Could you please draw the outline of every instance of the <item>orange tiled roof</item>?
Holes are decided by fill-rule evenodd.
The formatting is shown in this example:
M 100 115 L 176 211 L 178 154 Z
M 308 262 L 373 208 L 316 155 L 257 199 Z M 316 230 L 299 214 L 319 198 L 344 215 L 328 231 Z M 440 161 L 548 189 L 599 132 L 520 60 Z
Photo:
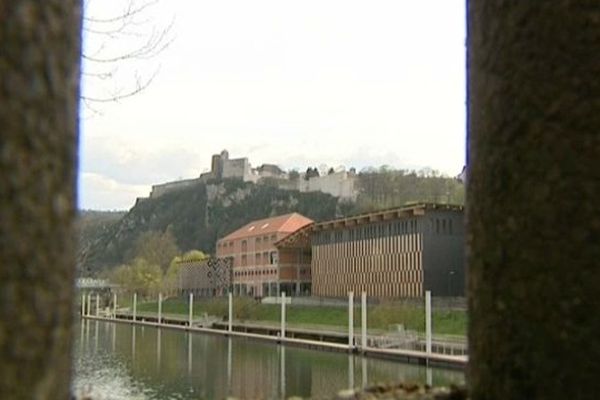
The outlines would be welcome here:
M 227 235 L 219 240 L 233 240 L 241 238 L 277 233 L 291 233 L 309 224 L 313 223 L 312 219 L 307 218 L 300 214 L 296 213 L 293 213 L 284 215 L 258 220 L 249 223 L 235 231 Z

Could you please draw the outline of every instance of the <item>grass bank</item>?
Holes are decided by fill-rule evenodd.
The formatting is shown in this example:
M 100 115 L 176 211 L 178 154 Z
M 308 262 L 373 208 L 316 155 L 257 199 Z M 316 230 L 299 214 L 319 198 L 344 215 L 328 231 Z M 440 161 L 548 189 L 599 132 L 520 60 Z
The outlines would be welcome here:
M 424 308 L 419 306 L 393 303 L 385 303 L 377 305 L 369 306 L 367 314 L 369 329 L 387 330 L 392 329 L 397 325 L 403 325 L 406 329 L 424 332 L 425 328 L 424 315 Z M 320 326 L 345 329 L 349 320 L 346 307 L 322 306 L 288 305 L 286 309 L 286 322 L 291 326 L 302 327 Z M 234 298 L 234 319 L 246 322 L 270 322 L 275 323 L 280 320 L 280 305 L 268 304 L 262 304 L 252 299 L 246 298 Z M 457 335 L 466 336 L 467 316 L 465 311 L 453 310 L 433 310 L 432 319 L 434 334 Z M 196 299 L 194 303 L 194 316 L 200 316 L 206 314 L 226 319 L 228 310 L 227 299 L 216 298 L 208 300 Z M 178 298 L 171 298 L 163 302 L 163 314 L 188 315 L 188 301 Z M 138 310 L 142 312 L 157 312 L 157 301 L 142 303 L 138 305 Z M 354 323 L 357 328 L 361 324 L 360 307 L 356 307 L 354 314 Z

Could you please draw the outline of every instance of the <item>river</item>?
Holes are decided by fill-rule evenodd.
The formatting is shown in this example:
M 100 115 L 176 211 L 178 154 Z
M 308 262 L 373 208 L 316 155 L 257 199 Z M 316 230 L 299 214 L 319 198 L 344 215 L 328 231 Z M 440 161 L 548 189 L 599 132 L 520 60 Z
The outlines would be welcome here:
M 82 321 L 76 328 L 74 394 L 88 394 L 96 400 L 145 399 L 223 399 L 229 396 L 245 399 L 275 399 L 296 396 L 318 398 L 329 397 L 346 388 L 359 387 L 379 382 L 401 381 L 424 382 L 440 385 L 465 382 L 463 370 L 430 368 L 420 365 L 296 347 L 275 345 L 255 340 L 194 333 L 100 321 Z

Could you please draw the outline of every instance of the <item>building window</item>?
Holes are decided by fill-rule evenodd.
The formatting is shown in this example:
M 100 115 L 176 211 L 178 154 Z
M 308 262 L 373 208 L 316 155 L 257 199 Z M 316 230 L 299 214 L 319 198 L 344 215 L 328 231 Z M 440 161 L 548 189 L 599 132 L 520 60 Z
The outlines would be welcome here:
M 261 242 L 261 238 L 259 237 L 258 236 L 255 240 L 255 242 L 256 246 L 260 246 Z
M 241 247 L 242 251 L 242 252 L 246 252 L 247 250 L 247 242 L 248 241 L 244 240 L 243 239 Z
M 270 253 L 270 264 L 274 265 L 278 263 L 278 255 L 276 251 L 274 251 Z
M 260 265 L 261 263 L 261 253 L 256 253 L 255 256 L 255 261 L 256 265 Z
M 242 266 L 246 266 L 247 264 L 247 257 L 245 254 L 241 256 L 241 264 Z
M 274 242 L 276 241 L 276 235 L 274 234 L 272 235 L 271 236 L 271 241 Z

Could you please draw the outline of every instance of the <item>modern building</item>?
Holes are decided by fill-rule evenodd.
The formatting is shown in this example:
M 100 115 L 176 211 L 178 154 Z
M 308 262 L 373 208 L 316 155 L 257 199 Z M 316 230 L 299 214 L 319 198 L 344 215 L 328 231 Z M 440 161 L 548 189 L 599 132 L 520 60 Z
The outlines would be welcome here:
M 212 257 L 207 259 L 199 261 L 179 261 L 179 269 L 175 284 L 180 293 L 193 293 L 195 296 L 204 297 L 225 296 L 231 290 L 232 284 L 232 260 L 229 258 L 216 258 Z
M 422 297 L 427 289 L 435 296 L 464 296 L 464 284 L 465 278 L 464 253 L 463 206 L 428 204 L 419 204 L 410 206 L 364 214 L 308 225 L 285 238 L 276 245 L 281 249 L 310 249 L 311 258 L 312 294 L 316 296 L 337 297 L 346 296 L 349 291 L 357 293 L 366 291 L 369 296 L 381 298 Z
M 287 236 L 312 223 L 313 221 L 297 213 L 283 215 L 251 222 L 217 241 L 216 254 L 218 258 L 231 257 L 233 265 L 233 295 L 246 295 L 256 297 L 274 296 L 283 291 L 297 296 L 310 291 L 310 260 L 307 264 L 303 252 L 280 252 L 274 244 Z

